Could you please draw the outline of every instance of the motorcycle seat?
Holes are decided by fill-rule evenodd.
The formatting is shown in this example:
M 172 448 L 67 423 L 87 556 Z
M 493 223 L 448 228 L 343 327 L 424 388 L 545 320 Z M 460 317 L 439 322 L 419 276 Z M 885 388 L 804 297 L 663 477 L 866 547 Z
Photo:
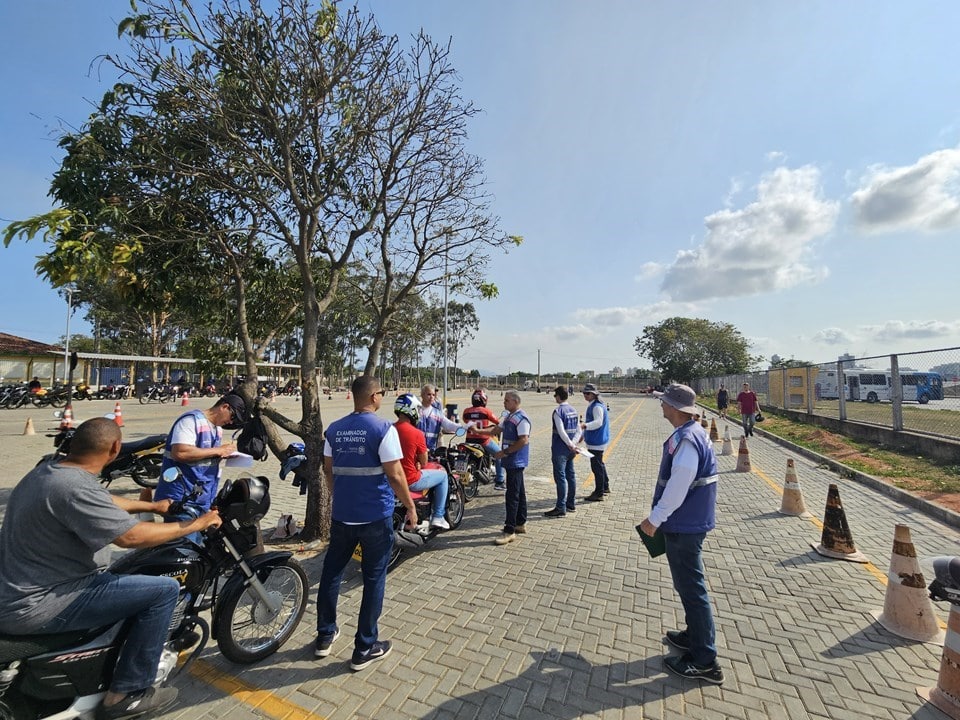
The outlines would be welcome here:
M 6 663 L 14 660 L 27 658 L 61 649 L 80 646 L 103 633 L 111 626 L 52 634 L 38 635 L 18 635 L 0 634 L 0 663 Z
M 424 491 L 409 490 L 409 494 L 414 501 L 422 499 L 426 496 Z
M 121 447 L 121 454 L 129 454 L 158 446 L 165 443 L 166 439 L 166 435 L 159 434 L 145 437 L 141 439 L 123 443 Z

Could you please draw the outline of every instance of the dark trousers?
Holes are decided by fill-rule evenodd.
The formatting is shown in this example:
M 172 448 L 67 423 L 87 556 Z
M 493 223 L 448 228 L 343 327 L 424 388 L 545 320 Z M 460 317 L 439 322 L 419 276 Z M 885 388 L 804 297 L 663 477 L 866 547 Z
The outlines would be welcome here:
M 503 532 L 513 533 L 516 527 L 525 525 L 527 518 L 527 506 L 524 481 L 524 468 L 506 468 L 506 491 L 505 495 L 506 513 L 506 519 Z
M 674 587 L 684 608 L 686 627 L 689 639 L 689 648 L 688 653 L 696 664 L 704 667 L 713 665 L 717 657 L 715 628 L 702 559 L 702 547 L 706 533 L 686 534 L 664 532 L 667 559 L 670 569 Z
M 591 450 L 589 451 L 594 455 L 590 460 L 591 470 L 594 476 L 595 486 L 595 493 L 598 494 L 610 491 L 609 484 L 609 480 L 603 458 L 604 450 Z

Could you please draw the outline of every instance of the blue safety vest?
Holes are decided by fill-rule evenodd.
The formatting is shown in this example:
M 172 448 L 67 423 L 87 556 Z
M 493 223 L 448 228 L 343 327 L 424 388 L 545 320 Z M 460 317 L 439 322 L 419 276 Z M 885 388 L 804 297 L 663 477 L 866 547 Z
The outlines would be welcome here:
M 521 410 L 517 410 L 506 417 L 503 421 L 502 428 L 502 446 L 505 450 L 519 439 L 518 427 L 521 422 L 525 420 L 530 423 L 529 419 Z M 502 460 L 503 468 L 525 468 L 529 461 L 529 442 L 517 452 L 505 454 Z
M 371 412 L 353 413 L 330 424 L 324 434 L 331 448 L 334 482 L 332 519 L 340 522 L 362 524 L 380 521 L 392 515 L 394 506 L 394 493 L 385 475 L 379 455 L 379 447 L 393 424 Z
M 576 435 L 579 424 L 579 420 L 577 412 L 569 403 L 563 401 L 553 412 L 560 417 L 567 437 L 567 441 L 561 438 L 557 430 L 555 422 L 552 425 L 552 454 L 557 455 L 568 451 L 569 443 Z
M 696 476 L 683 502 L 659 528 L 665 532 L 692 534 L 706 532 L 715 528 L 715 511 L 717 495 L 717 465 L 712 443 L 697 421 L 691 420 L 675 430 L 663 445 L 663 453 L 656 487 L 654 492 L 653 507 L 664 493 L 671 474 L 673 456 L 683 441 L 692 442 L 698 454 L 698 466 Z
M 586 411 L 586 423 L 590 423 L 595 419 L 598 405 L 604 410 L 603 421 L 602 425 L 598 428 L 591 430 L 585 430 L 584 435 L 584 442 L 589 447 L 605 447 L 609 442 L 609 412 L 607 412 L 604 404 L 599 399 L 590 403 Z
M 174 502 L 179 502 L 195 488 L 200 488 L 200 494 L 185 504 L 185 511 L 197 516 L 209 511 L 217 492 L 220 470 L 220 457 L 214 457 L 187 463 L 174 461 L 172 454 L 172 431 L 166 441 L 161 471 L 175 466 L 182 475 L 175 483 L 168 483 L 161 479 L 154 494 L 154 501 L 168 499 Z M 191 416 L 196 424 L 196 447 L 205 449 L 220 446 L 221 431 L 207 419 L 201 410 L 193 410 L 181 415 L 174 425 Z

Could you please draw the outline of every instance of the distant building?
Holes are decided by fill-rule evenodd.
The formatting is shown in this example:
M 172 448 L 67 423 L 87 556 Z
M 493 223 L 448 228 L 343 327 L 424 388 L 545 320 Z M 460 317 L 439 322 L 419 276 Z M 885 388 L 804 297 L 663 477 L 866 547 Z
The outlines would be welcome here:
M 0 381 L 7 383 L 27 382 L 35 376 L 45 385 L 52 386 L 57 377 L 64 377 L 64 367 L 63 348 L 4 333 L 0 333 Z

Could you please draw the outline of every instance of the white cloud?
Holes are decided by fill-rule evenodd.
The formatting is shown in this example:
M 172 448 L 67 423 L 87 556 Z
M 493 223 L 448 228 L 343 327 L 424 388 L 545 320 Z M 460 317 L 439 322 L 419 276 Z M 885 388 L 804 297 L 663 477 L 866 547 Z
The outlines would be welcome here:
M 839 209 L 839 203 L 823 199 L 820 184 L 820 171 L 809 165 L 792 170 L 782 166 L 764 175 L 757 186 L 757 199 L 740 210 L 721 210 L 705 218 L 706 236 L 702 244 L 694 250 L 679 252 L 674 263 L 666 272 L 662 288 L 673 300 L 693 301 L 711 298 L 743 296 L 784 289 L 821 280 L 827 275 L 827 269 L 811 267 L 809 257 L 813 243 L 828 234 L 835 224 Z
M 540 334 L 547 338 L 552 338 L 561 341 L 575 341 L 592 338 L 596 333 L 589 327 L 581 323 L 576 325 L 548 327 Z
M 847 345 L 855 341 L 855 337 L 843 329 L 834 327 L 825 328 L 815 333 L 812 337 L 813 341 L 819 343 L 832 346 Z
M 860 182 L 860 188 L 851 195 L 851 202 L 858 227 L 866 233 L 890 232 L 903 230 L 942 231 L 960 226 L 960 147 L 937 151 L 922 157 L 913 165 L 895 168 L 873 167 Z
M 781 163 L 785 162 L 787 157 L 785 153 L 780 151 L 771 151 L 766 154 L 765 158 L 768 162 L 775 163 Z
M 573 314 L 575 319 L 593 328 L 600 327 L 612 328 L 630 324 L 639 325 L 650 325 L 672 316 L 691 314 L 697 312 L 697 305 L 690 303 L 659 302 L 649 305 L 629 307 L 591 308 L 575 310 Z
M 641 282 L 661 274 L 665 271 L 666 267 L 662 264 L 654 262 L 645 262 L 640 268 L 638 272 L 634 277 L 634 281 Z
M 872 336 L 875 341 L 881 341 L 885 342 L 906 339 L 932 339 L 951 336 L 960 333 L 960 321 L 947 322 L 931 320 L 932 321 L 889 321 L 882 325 L 876 326 L 866 326 L 862 328 L 864 332 Z

